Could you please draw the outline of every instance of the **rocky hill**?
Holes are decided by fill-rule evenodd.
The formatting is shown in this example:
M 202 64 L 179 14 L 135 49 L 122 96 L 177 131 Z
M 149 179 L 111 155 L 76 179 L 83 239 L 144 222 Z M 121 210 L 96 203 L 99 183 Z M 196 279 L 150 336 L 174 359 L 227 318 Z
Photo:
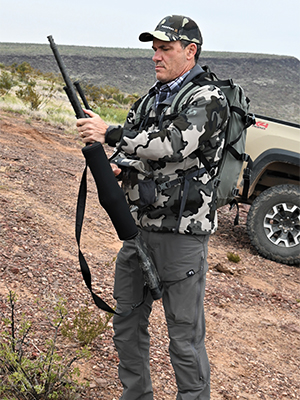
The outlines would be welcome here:
M 300 61 L 294 57 L 243 53 L 204 52 L 200 58 L 199 65 L 208 65 L 221 79 L 230 78 L 242 85 L 251 102 L 252 112 L 292 122 L 300 123 L 300 82 L 299 77 Z M 63 46 L 58 46 L 71 78 L 77 79 L 101 86 L 108 85 L 117 87 L 124 92 L 142 94 L 154 83 L 155 79 L 151 50 L 107 48 L 98 48 L 78 46 Z M 35 68 L 45 72 L 59 72 L 59 71 L 49 45 L 36 45 L 0 43 L 0 63 L 7 65 L 14 63 L 20 64 L 25 61 L 29 63 Z

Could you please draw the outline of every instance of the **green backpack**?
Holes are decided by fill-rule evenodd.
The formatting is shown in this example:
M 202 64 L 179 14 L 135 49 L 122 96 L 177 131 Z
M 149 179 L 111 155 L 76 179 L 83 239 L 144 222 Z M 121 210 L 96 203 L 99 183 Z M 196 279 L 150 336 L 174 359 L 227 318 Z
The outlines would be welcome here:
M 244 162 L 248 163 L 243 175 L 244 181 L 242 199 L 246 199 L 248 194 L 252 164 L 250 156 L 245 153 L 245 147 L 247 128 L 256 122 L 253 114 L 249 113 L 249 105 L 250 101 L 245 95 L 242 87 L 234 83 L 231 79 L 225 80 L 219 80 L 215 74 L 211 72 L 207 66 L 203 66 L 204 72 L 196 77 L 179 91 L 173 102 L 171 112 L 178 112 L 187 99 L 197 87 L 206 85 L 212 82 L 215 86 L 219 87 L 226 96 L 230 110 L 230 116 L 225 134 L 225 143 L 222 157 L 215 180 L 215 185 L 217 192 L 217 201 L 216 208 L 232 203 L 238 204 L 235 199 L 239 194 L 237 183 Z M 208 161 L 198 148 L 195 153 L 210 174 L 214 177 L 214 171 L 211 167 Z

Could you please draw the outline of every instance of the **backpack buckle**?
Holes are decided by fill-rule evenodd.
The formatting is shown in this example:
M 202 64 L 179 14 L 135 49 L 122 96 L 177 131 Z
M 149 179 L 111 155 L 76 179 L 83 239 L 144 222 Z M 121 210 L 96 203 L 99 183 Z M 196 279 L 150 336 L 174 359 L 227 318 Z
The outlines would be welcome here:
M 160 192 L 164 190 L 169 189 L 174 186 L 178 184 L 183 182 L 185 177 L 181 176 L 176 179 L 171 181 L 167 181 L 159 184 L 157 186 L 157 190 Z
M 248 113 L 246 116 L 245 125 L 246 130 L 248 128 L 252 125 L 255 125 L 256 123 L 255 115 L 252 113 Z
M 242 161 L 247 162 L 248 162 L 250 158 L 249 154 L 245 153 L 243 153 L 242 156 Z
M 214 189 L 218 188 L 218 186 L 219 186 L 221 181 L 220 180 L 219 178 L 218 178 L 214 180 L 214 184 L 212 185 L 214 185 Z
M 251 175 L 251 169 L 249 168 L 245 168 L 243 172 L 243 179 L 245 180 L 249 180 Z
M 209 176 L 212 178 L 216 175 L 216 171 L 217 171 L 215 167 L 212 167 L 208 172 Z
M 158 189 L 160 192 L 164 190 L 169 189 L 172 185 L 171 186 L 170 182 L 166 182 L 162 183 L 158 185 Z
M 239 189 L 238 188 L 234 188 L 233 187 L 232 192 L 233 197 L 237 197 L 239 194 Z

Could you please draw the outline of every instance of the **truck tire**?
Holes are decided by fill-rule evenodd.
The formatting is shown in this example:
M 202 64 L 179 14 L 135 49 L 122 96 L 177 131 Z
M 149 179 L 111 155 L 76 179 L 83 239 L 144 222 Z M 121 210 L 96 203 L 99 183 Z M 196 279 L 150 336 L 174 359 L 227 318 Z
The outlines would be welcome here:
M 299 186 L 293 185 L 278 185 L 270 188 L 262 192 L 253 202 L 250 208 L 247 219 L 247 230 L 252 244 L 261 255 L 266 258 L 277 262 L 291 265 L 300 264 L 300 190 Z

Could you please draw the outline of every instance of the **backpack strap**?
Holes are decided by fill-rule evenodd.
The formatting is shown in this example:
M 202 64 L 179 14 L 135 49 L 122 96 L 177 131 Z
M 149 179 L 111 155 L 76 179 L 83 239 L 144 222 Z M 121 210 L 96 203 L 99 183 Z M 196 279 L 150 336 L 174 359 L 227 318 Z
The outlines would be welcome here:
M 181 221 L 185 207 L 188 196 L 190 181 L 193 177 L 199 176 L 201 174 L 205 172 L 205 168 L 201 168 L 203 169 L 198 169 L 185 175 L 183 190 L 182 198 L 180 203 L 180 207 L 177 224 L 174 233 L 178 233 Z
M 153 102 L 152 100 L 155 94 L 155 93 L 151 94 L 147 93 L 149 94 L 144 95 L 141 99 L 137 105 L 136 112 L 136 116 L 135 123 L 132 129 L 136 129 L 141 130 L 146 126 L 149 124 L 149 116 Z
M 193 170 L 184 175 L 177 178 L 171 181 L 168 181 L 157 185 L 157 190 L 160 191 L 168 189 L 179 184 L 183 184 L 183 191 L 178 218 L 177 224 L 174 233 L 178 233 L 181 221 L 185 207 L 188 195 L 190 180 L 193 178 L 202 174 L 206 171 L 206 168 L 197 169 L 195 170 Z
M 249 155 L 248 163 L 246 167 L 243 172 L 243 179 L 244 183 L 243 185 L 242 200 L 245 201 L 246 201 L 248 197 L 249 187 L 250 189 L 250 184 L 251 172 L 253 168 L 253 161 Z
M 205 78 L 209 78 L 209 76 L 210 76 L 208 72 L 203 72 L 199 74 L 194 78 L 194 79 L 185 85 L 179 91 L 175 97 L 173 103 L 172 101 L 171 113 L 178 113 L 180 103 L 181 103 L 184 98 L 188 95 L 192 94 L 197 87 L 199 87 L 198 81 L 198 77 L 203 83 L 202 85 L 210 83 L 209 82 L 209 80 L 205 80 Z

